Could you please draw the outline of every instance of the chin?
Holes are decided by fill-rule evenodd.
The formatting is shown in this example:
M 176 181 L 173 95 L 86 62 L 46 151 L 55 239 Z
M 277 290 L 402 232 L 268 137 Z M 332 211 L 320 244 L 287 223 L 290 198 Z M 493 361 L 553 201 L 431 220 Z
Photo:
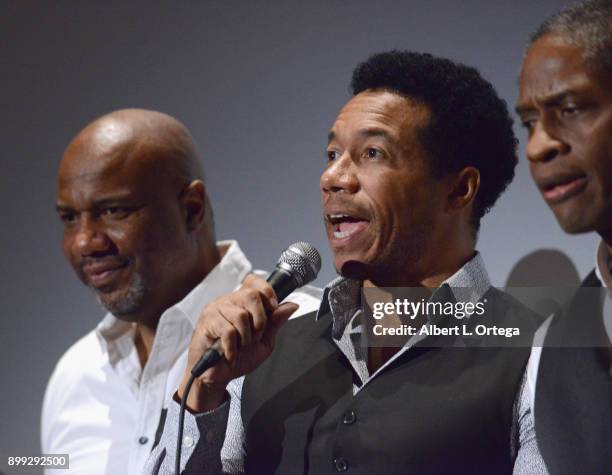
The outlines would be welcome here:
M 122 320 L 131 321 L 130 316 L 136 314 L 142 307 L 141 303 L 133 301 L 129 299 L 121 298 L 114 298 L 115 296 L 111 294 L 97 294 L 97 300 L 106 310 Z
M 370 278 L 370 266 L 363 262 L 355 260 L 345 260 L 340 264 L 336 264 L 336 269 L 337 273 L 346 278 L 358 280 L 365 280 Z
M 596 230 L 597 228 L 596 224 L 589 221 L 585 221 L 582 216 L 578 216 L 574 215 L 569 217 L 557 217 L 559 224 L 563 231 L 569 234 L 580 234 L 592 232 Z
M 118 318 L 128 321 L 133 321 L 130 317 L 139 313 L 143 308 L 146 297 L 146 286 L 143 279 L 139 274 L 135 274 L 129 285 L 125 288 L 118 289 L 111 292 L 104 293 L 96 290 L 96 296 L 100 304 L 106 308 L 111 313 Z

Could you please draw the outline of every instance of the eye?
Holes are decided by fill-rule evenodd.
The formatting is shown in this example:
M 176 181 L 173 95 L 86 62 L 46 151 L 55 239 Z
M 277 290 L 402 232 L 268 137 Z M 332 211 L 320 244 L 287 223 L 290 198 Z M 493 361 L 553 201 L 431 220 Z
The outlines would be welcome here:
M 577 106 L 569 105 L 571 106 L 564 106 L 561 110 L 561 115 L 564 117 L 571 117 L 576 115 L 580 110 Z
M 382 158 L 384 154 L 381 150 L 374 148 L 370 147 L 366 149 L 365 154 L 366 157 L 371 160 L 374 160 Z
M 339 152 L 332 150 L 327 150 L 326 152 L 328 161 L 333 161 L 339 158 L 340 158 L 341 154 Z
M 130 209 L 123 207 L 109 207 L 103 209 L 100 213 L 101 216 L 108 217 L 116 219 L 120 219 L 126 217 L 130 214 Z
M 63 225 L 68 225 L 72 224 L 77 221 L 75 220 L 77 219 L 76 214 L 72 212 L 63 211 L 59 213 L 60 220 L 65 224 Z
M 521 123 L 522 127 L 529 132 L 531 132 L 533 129 L 535 124 L 535 120 L 534 119 L 531 119 L 527 120 L 522 120 Z

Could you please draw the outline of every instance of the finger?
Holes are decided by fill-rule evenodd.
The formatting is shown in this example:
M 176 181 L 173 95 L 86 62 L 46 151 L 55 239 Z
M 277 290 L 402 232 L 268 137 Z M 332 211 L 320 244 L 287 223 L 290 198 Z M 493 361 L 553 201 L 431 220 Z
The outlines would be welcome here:
M 255 333 L 265 329 L 267 322 L 267 314 L 272 312 L 266 312 L 264 304 L 264 297 L 259 291 L 252 289 L 247 289 L 243 295 L 244 297 L 241 301 L 242 307 L 249 316 L 249 321 Z
M 225 358 L 230 364 L 234 362 L 238 351 L 238 343 L 239 335 L 238 331 L 230 321 L 225 317 L 219 308 L 219 314 L 224 318 L 217 319 L 214 323 L 214 332 L 221 340 L 222 352 Z
M 278 302 L 276 294 L 272 287 L 263 277 L 253 274 L 249 274 L 243 282 L 242 288 L 255 290 L 261 293 L 263 297 L 264 306 L 271 311 L 275 310 L 278 306 Z
M 199 358 L 203 352 L 211 346 L 218 337 L 218 336 L 213 330 L 211 333 L 211 323 L 218 319 L 224 318 L 218 314 L 217 308 L 207 308 L 200 316 L 197 324 L 192 336 L 189 348 L 190 348 L 190 358 L 192 353 Z
M 232 303 L 221 304 L 219 308 L 221 315 L 235 327 L 239 335 L 240 344 L 243 348 L 251 344 L 253 328 L 252 321 L 252 317 L 248 310 L 243 307 L 238 306 Z
M 265 333 L 269 336 L 274 336 L 282 326 L 289 318 L 299 307 L 298 305 L 292 302 L 286 302 L 288 303 L 281 304 L 276 311 L 271 314 L 268 319 L 268 325 Z

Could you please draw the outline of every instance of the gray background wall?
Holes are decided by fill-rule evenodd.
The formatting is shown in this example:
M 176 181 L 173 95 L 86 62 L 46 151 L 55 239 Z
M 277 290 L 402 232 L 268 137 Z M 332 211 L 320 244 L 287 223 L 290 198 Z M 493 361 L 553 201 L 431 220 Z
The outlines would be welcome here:
M 322 252 L 325 266 L 317 283 L 323 284 L 334 275 L 321 221 L 318 180 L 325 163 L 326 132 L 349 95 L 347 87 L 352 68 L 371 53 L 393 48 L 427 51 L 477 66 L 513 108 L 517 93 L 516 83 L 523 47 L 529 34 L 543 18 L 568 2 L 560 1 L 352 1 L 292 2 L 220 1 L 164 2 L 3 2 L 0 13 L 2 150 L 1 201 L 3 205 L 0 346 L 2 389 L 0 455 L 37 453 L 40 405 L 46 381 L 57 359 L 69 345 L 95 325 L 103 313 L 89 292 L 79 284 L 60 252 L 61 228 L 54 212 L 56 166 L 66 144 L 81 127 L 99 115 L 118 108 L 141 107 L 164 111 L 181 119 L 195 135 L 207 170 L 209 191 L 214 203 L 219 238 L 237 238 L 256 266 L 269 269 L 285 245 L 300 239 L 312 241 Z M 568 237 L 561 232 L 530 181 L 524 155 L 525 134 L 516 127 L 521 141 L 521 161 L 514 184 L 483 222 L 479 245 L 495 285 L 503 285 L 518 258 L 540 248 L 558 249 L 570 256 L 582 277 L 594 263 L 595 236 Z

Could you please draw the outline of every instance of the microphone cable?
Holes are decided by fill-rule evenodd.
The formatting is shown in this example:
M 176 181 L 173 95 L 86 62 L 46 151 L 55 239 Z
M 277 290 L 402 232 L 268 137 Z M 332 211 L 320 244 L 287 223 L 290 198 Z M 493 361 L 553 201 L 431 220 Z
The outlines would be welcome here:
M 272 286 L 280 303 L 292 292 L 298 288 L 307 284 L 316 278 L 321 267 L 321 258 L 319 252 L 309 242 L 296 242 L 283 251 L 274 269 L 266 281 Z M 221 340 L 217 339 L 193 367 L 182 397 L 180 406 L 175 464 L 175 475 L 180 475 L 180 467 L 185 413 L 188 396 L 195 379 L 217 363 L 222 358 L 221 347 Z

